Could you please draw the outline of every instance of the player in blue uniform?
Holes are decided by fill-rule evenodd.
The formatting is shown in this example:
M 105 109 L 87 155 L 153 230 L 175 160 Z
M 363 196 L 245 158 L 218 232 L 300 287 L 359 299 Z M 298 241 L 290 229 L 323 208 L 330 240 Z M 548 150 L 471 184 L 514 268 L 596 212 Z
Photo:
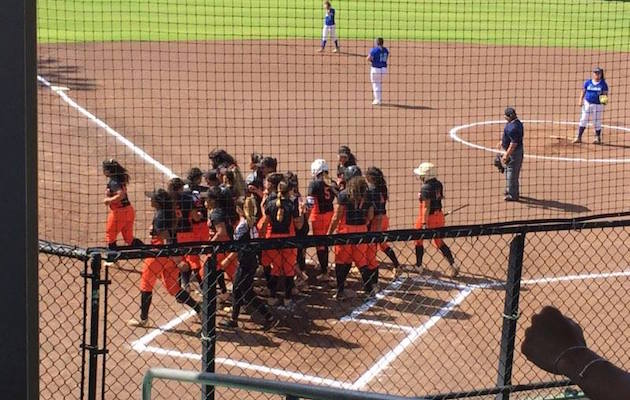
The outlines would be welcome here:
M 582 139 L 582 135 L 588 123 L 591 118 L 595 131 L 595 137 L 594 144 L 602 144 L 601 134 L 603 107 L 608 102 L 608 87 L 604 77 L 604 70 L 598 66 L 592 70 L 592 78 L 584 82 L 583 87 L 579 102 L 581 107 L 581 116 L 577 136 L 573 143 L 581 143 Z
M 370 78 L 372 86 L 374 99 L 372 103 L 374 105 L 378 105 L 382 104 L 382 82 L 387 70 L 389 54 L 389 50 L 384 45 L 384 38 L 376 38 L 376 46 L 372 48 L 367 58 L 367 62 L 371 63 Z
M 323 52 L 325 48 L 327 41 L 328 36 L 333 40 L 335 44 L 335 48 L 332 52 L 338 52 L 339 48 L 338 41 L 336 33 L 335 16 L 335 9 L 331 7 L 331 3 L 328 1 L 324 1 L 324 7 L 326 11 L 322 36 L 321 48 L 317 52 Z

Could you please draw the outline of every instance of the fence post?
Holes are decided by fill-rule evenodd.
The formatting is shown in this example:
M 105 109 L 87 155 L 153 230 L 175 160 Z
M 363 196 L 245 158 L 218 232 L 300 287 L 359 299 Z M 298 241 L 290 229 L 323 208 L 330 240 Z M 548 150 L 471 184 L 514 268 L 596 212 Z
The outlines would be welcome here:
M 508 269 L 502 331 L 498 369 L 497 386 L 507 386 L 511 384 L 515 339 L 519 309 L 519 302 L 521 279 L 523 262 L 525 239 L 525 233 L 519 233 L 513 239 L 510 245 L 510 250 L 508 264 Z M 496 400 L 509 400 L 510 395 L 509 391 L 496 395 Z
M 96 253 L 92 255 L 91 264 L 91 270 L 87 278 L 91 279 L 91 289 L 90 328 L 90 332 L 89 343 L 87 349 L 89 354 L 88 369 L 88 400 L 96 400 L 97 386 L 97 369 L 99 349 L 98 348 L 99 324 L 100 298 L 100 292 L 101 278 L 100 280 L 102 261 L 101 254 Z
M 216 288 L 218 275 L 217 266 L 217 254 L 213 251 L 204 264 L 204 277 L 202 285 L 203 298 L 202 313 L 202 372 L 215 373 L 216 329 L 216 308 L 217 292 Z M 210 385 L 202 385 L 202 400 L 214 400 L 215 396 L 214 386 Z

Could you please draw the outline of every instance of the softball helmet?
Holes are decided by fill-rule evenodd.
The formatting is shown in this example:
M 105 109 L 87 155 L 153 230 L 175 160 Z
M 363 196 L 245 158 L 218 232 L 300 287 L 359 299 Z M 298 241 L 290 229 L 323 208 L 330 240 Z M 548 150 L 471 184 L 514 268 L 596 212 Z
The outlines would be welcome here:
M 324 172 L 328 172 L 329 171 L 329 167 L 325 159 L 317 159 L 312 162 L 311 167 L 311 173 L 313 177 L 317 177 L 320 174 Z

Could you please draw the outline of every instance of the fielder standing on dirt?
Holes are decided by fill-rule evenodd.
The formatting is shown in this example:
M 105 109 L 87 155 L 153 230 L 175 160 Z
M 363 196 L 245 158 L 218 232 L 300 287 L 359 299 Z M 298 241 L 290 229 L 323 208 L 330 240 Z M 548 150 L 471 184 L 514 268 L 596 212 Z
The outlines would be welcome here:
M 374 99 L 372 103 L 374 105 L 378 105 L 382 104 L 382 82 L 387 72 L 387 64 L 389 56 L 389 50 L 384 45 L 384 39 L 380 37 L 375 40 L 376 46 L 372 48 L 366 60 L 371 64 L 370 75 L 370 79 L 372 86 Z
M 577 136 L 573 143 L 581 143 L 583 134 L 591 118 L 595 131 L 595 135 L 594 144 L 602 144 L 601 132 L 602 124 L 602 118 L 604 107 L 608 102 L 608 87 L 604 77 L 604 70 L 599 67 L 595 67 L 592 72 L 592 78 L 585 81 L 583 87 L 580 98 L 579 103 L 581 107 L 581 116 Z
M 325 48 L 327 42 L 328 36 L 334 41 L 335 45 L 335 49 L 332 51 L 336 53 L 339 51 L 338 39 L 336 34 L 335 15 L 335 9 L 331 5 L 330 1 L 325 1 L 324 6 L 326 13 L 324 19 L 324 25 L 323 29 L 321 47 L 317 52 L 323 52 Z
M 501 140 L 498 147 L 505 152 L 501 157 L 502 164 L 505 165 L 506 187 L 504 201 L 519 201 L 519 178 L 524 156 L 523 140 L 524 130 L 522 122 L 518 118 L 515 109 L 511 107 L 507 107 L 504 111 L 504 116 L 507 122 L 505 126 Z

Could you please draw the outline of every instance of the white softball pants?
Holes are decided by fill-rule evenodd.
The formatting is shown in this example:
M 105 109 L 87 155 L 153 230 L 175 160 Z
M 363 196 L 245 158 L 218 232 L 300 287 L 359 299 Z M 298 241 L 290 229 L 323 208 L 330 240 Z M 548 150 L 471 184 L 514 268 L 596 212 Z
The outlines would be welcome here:
M 585 101 L 582 107 L 581 116 L 579 123 L 579 127 L 586 127 L 588 124 L 590 118 L 595 130 L 597 131 L 601 130 L 602 124 L 602 118 L 604 106 L 600 104 L 592 104 Z
M 379 68 L 371 67 L 370 74 L 370 79 L 372 86 L 374 100 L 379 101 L 377 102 L 382 102 L 382 82 L 384 77 L 387 72 L 387 68 Z
M 322 41 L 328 40 L 327 39 L 327 37 L 331 38 L 331 40 L 335 41 L 337 40 L 336 29 L 335 25 L 331 25 L 331 26 L 324 25 L 323 31 L 322 34 Z

